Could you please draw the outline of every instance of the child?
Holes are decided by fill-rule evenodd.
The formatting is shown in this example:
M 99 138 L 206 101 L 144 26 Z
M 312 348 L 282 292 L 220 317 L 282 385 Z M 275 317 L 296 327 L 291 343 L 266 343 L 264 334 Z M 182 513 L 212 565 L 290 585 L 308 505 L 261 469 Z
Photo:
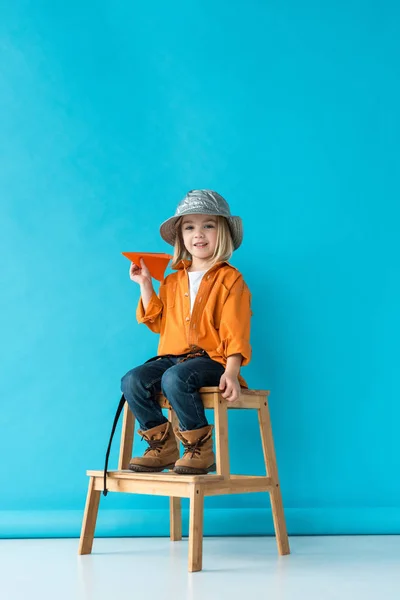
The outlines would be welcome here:
M 250 338 L 251 296 L 240 272 L 227 262 L 242 242 L 242 223 L 240 218 L 231 216 L 228 204 L 218 193 L 208 190 L 193 190 L 188 193 L 178 206 L 175 215 L 161 225 L 160 232 L 164 240 L 175 247 L 172 268 L 176 270 L 161 282 L 158 297 L 153 288 L 151 276 L 142 259 L 140 266 L 131 264 L 130 278 L 140 285 L 141 296 L 137 310 L 137 322 L 146 324 L 152 331 L 160 334 L 158 355 L 130 371 L 122 378 L 121 387 L 124 397 L 140 425 L 139 433 L 150 444 L 143 456 L 130 459 L 129 469 L 138 472 L 152 472 L 170 468 L 180 474 L 205 474 L 215 469 L 215 458 L 212 446 L 212 426 L 208 424 L 198 389 L 204 386 L 219 386 L 226 401 L 235 401 L 240 395 L 240 385 L 247 387 L 240 375 L 240 366 L 249 363 L 251 355 Z M 174 432 L 155 399 L 155 394 L 161 391 L 176 412 L 180 428 Z M 183 457 L 179 459 L 179 450 L 175 436 L 182 442 L 185 450 Z

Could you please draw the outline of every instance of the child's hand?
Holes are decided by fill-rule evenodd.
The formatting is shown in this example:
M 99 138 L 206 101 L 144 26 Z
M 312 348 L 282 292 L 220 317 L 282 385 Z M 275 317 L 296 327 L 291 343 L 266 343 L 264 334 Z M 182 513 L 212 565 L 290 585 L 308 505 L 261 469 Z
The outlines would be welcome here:
M 140 267 L 134 263 L 131 263 L 129 274 L 130 274 L 130 279 L 135 282 L 141 285 L 148 283 L 152 283 L 152 278 L 150 273 L 143 260 L 144 259 L 140 259 L 140 263 L 141 263 Z
M 225 371 L 221 377 L 219 385 L 219 389 L 225 391 L 220 395 L 228 401 L 232 402 L 238 399 L 240 395 L 240 385 L 237 376 L 233 375 L 226 371 Z

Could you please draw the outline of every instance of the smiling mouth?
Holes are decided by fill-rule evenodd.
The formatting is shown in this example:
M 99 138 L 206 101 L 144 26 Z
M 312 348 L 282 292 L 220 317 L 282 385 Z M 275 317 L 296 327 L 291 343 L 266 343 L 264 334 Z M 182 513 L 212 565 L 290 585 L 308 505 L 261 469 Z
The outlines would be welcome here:
M 193 245 L 198 248 L 203 248 L 207 246 L 209 244 L 207 243 L 198 243 Z

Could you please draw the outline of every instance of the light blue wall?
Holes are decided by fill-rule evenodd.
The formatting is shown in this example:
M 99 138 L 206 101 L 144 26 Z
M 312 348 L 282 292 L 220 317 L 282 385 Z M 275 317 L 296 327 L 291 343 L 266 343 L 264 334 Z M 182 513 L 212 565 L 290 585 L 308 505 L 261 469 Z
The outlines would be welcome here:
M 0 134 L 1 436 L 0 536 L 78 535 L 86 493 L 86 468 L 101 468 L 117 401 L 120 376 L 155 353 L 158 338 L 134 321 L 139 289 L 128 278 L 128 261 L 119 253 L 124 250 L 168 251 L 157 230 L 189 188 L 213 187 L 230 201 L 232 212 L 244 218 L 245 242 L 232 261 L 244 274 L 253 294 L 253 362 L 243 372 L 251 386 L 271 389 L 271 411 L 289 533 L 400 532 L 400 501 L 398 432 L 399 318 L 399 104 L 399 5 L 395 2 L 264 2 L 184 1 L 176 2 L 86 1 L 53 2 L 17 0 L 0 5 Z M 98 534 L 166 534 L 167 499 L 110 494 L 102 503 Z M 266 494 L 214 498 L 206 503 L 207 533 L 264 533 L 272 530 Z M 230 422 L 233 471 L 261 473 L 262 460 L 255 415 L 233 414 Z M 117 442 L 110 466 L 116 466 Z

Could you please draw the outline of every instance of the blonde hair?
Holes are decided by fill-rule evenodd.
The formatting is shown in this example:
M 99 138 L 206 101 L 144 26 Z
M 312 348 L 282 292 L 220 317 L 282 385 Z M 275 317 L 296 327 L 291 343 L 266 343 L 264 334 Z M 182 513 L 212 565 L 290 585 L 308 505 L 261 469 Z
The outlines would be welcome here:
M 217 235 L 216 246 L 211 261 L 210 267 L 221 261 L 228 261 L 232 256 L 234 249 L 232 237 L 228 223 L 225 217 L 221 216 L 214 216 L 217 220 Z M 175 224 L 176 237 L 174 247 L 174 253 L 171 266 L 173 269 L 177 269 L 181 260 L 191 260 L 192 258 L 190 254 L 186 249 L 183 241 L 182 230 L 181 228 L 183 217 L 180 217 Z

